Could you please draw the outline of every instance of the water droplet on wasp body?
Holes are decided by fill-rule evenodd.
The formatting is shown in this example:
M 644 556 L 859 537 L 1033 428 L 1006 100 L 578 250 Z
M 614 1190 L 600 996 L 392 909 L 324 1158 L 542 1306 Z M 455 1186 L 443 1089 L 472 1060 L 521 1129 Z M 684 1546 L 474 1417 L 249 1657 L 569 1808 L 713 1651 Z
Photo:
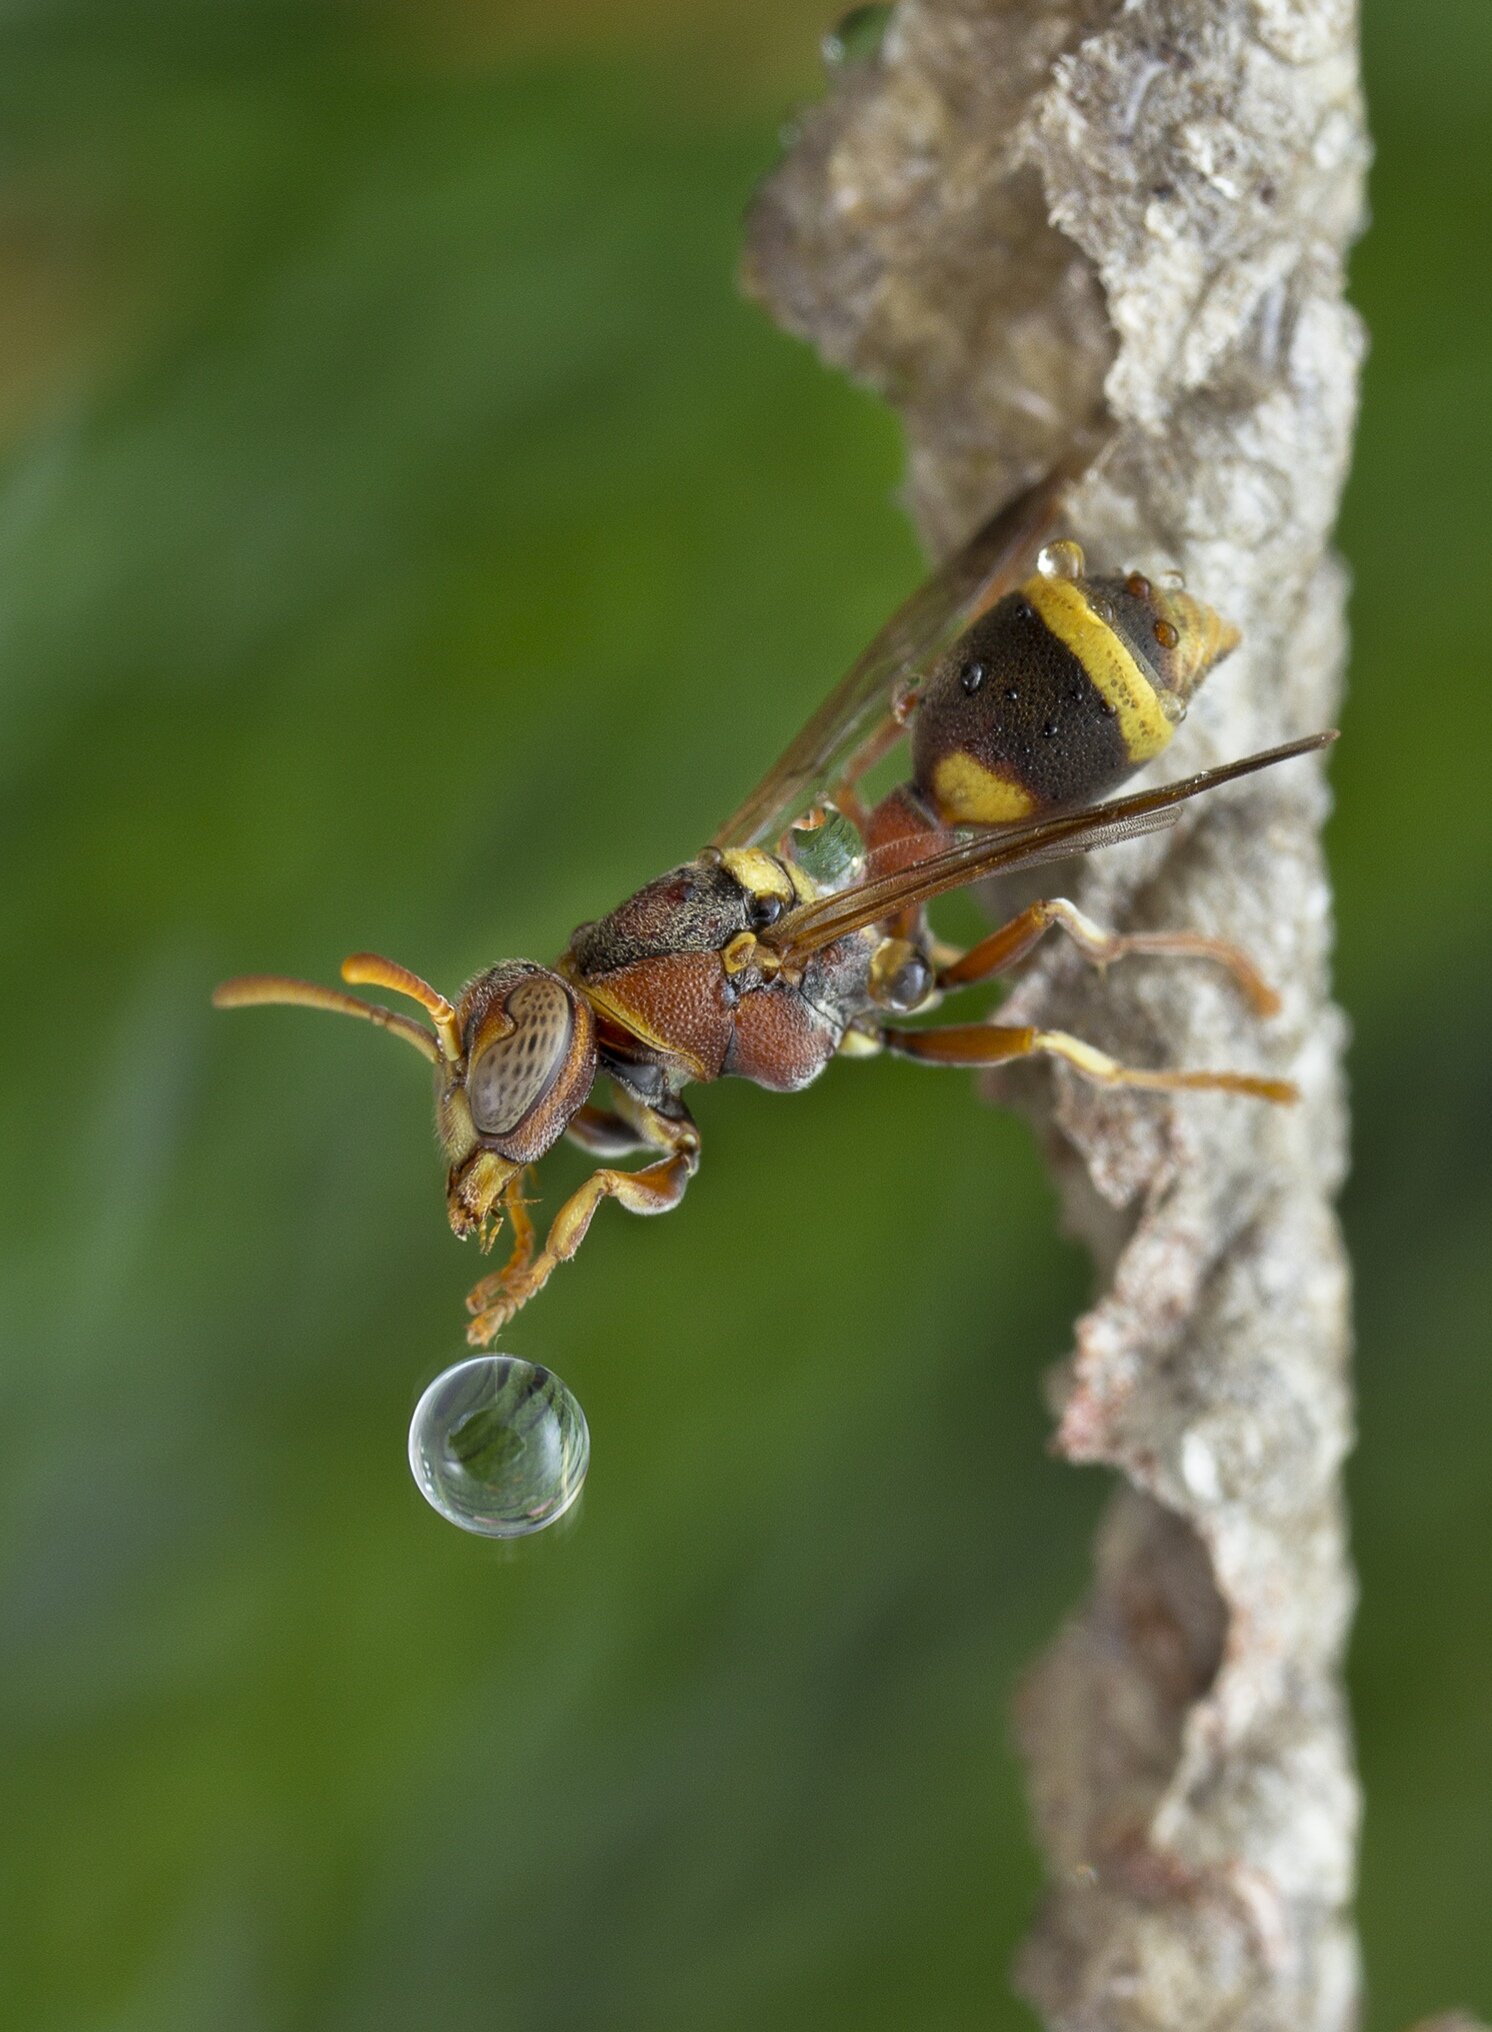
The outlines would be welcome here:
M 892 716 L 898 725 L 904 725 L 909 721 L 917 707 L 922 689 L 920 681 L 908 680 L 897 685 L 892 694 L 890 707 Z
M 822 39 L 821 48 L 824 63 L 831 72 L 870 61 L 880 54 L 894 9 L 892 5 L 860 5 L 848 11 Z
M 448 1521 L 473 1534 L 504 1539 L 532 1535 L 557 1521 L 578 1498 L 589 1466 L 589 1431 L 579 1400 L 551 1370 L 504 1354 L 485 1354 L 466 1359 L 437 1376 L 421 1396 L 410 1425 L 408 1448 L 410 1467 L 417 1486 L 434 1509 Z
M 863 865 L 864 845 L 859 831 L 847 817 L 831 804 L 820 803 L 793 828 L 790 836 L 793 859 L 810 879 L 823 886 L 835 886 L 855 876 Z
M 1038 554 L 1037 567 L 1040 574 L 1048 578 L 1075 580 L 1082 576 L 1085 568 L 1085 556 L 1077 542 L 1065 539 L 1046 544 Z

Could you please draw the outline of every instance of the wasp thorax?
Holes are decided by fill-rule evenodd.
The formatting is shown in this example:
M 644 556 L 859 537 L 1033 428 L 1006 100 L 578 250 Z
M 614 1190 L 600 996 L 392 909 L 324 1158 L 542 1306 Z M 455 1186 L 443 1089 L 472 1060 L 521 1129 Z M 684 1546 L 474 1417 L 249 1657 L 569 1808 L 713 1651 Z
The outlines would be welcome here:
M 478 977 L 463 994 L 460 1012 L 466 1044 L 465 1097 L 474 1130 L 484 1143 L 516 1162 L 528 1163 L 544 1153 L 558 1138 L 587 1095 L 594 1078 L 596 1061 L 593 1022 L 588 1005 L 560 975 L 526 962 L 507 962 Z

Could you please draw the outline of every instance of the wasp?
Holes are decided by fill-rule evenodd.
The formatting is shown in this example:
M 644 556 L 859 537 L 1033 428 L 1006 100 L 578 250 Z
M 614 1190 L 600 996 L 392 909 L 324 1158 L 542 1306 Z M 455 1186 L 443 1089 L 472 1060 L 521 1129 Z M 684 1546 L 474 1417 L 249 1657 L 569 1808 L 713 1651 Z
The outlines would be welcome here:
M 1065 1032 L 984 1020 L 932 1025 L 905 1021 L 1009 970 L 1053 927 L 1098 966 L 1134 953 L 1206 960 L 1223 966 L 1261 1016 L 1278 1001 L 1241 950 L 1193 931 L 1112 933 L 1057 896 L 1036 901 L 963 952 L 945 945 L 928 927 L 927 904 L 978 879 L 1081 855 L 1171 825 L 1186 802 L 1220 785 L 1325 745 L 1335 734 L 1315 734 L 1149 791 L 1099 801 L 1168 745 L 1198 685 L 1239 640 L 1237 631 L 1175 579 L 1090 575 L 1078 544 L 1052 537 L 1065 488 L 1082 468 L 1071 460 L 999 511 L 897 611 L 708 846 L 575 933 L 554 965 L 506 959 L 475 976 L 452 1003 L 407 968 L 365 952 L 343 962 L 343 981 L 399 994 L 423 1010 L 429 1024 L 338 990 L 278 975 L 244 975 L 217 988 L 217 1007 L 286 1003 L 357 1016 L 406 1041 L 433 1064 L 450 1227 L 488 1248 L 506 1218 L 513 1242 L 509 1261 L 468 1295 L 468 1340 L 483 1347 L 579 1248 L 603 1200 L 647 1216 L 676 1208 L 700 1165 L 700 1135 L 682 1097 L 686 1088 L 733 1075 L 779 1093 L 803 1089 L 835 1058 L 891 1052 L 929 1065 L 974 1068 L 1044 1055 L 1101 1084 L 1162 1091 L 1213 1090 L 1281 1104 L 1297 1098 L 1289 1083 L 1242 1072 L 1138 1069 Z M 527 1208 L 526 1172 L 565 1135 L 601 1163 L 555 1214 L 541 1246 Z M 868 772 L 904 739 L 910 752 L 907 778 L 868 807 L 861 794 Z M 616 1160 L 641 1150 L 649 1160 L 632 1170 Z

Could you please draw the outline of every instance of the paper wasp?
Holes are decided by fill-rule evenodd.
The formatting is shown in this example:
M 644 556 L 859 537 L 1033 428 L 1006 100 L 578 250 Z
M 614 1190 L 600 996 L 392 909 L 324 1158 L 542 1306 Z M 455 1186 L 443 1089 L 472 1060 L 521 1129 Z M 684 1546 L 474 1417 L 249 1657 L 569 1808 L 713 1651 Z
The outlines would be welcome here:
M 412 972 L 369 953 L 345 961 L 343 980 L 400 993 L 424 1009 L 431 1027 L 354 996 L 282 976 L 241 976 L 216 990 L 218 1007 L 284 1002 L 356 1015 L 405 1039 L 433 1063 L 450 1226 L 489 1245 L 506 1214 L 514 1233 L 511 1259 L 470 1293 L 468 1339 L 483 1346 L 578 1248 L 604 1198 L 642 1215 L 675 1208 L 699 1165 L 700 1136 L 680 1094 L 687 1085 L 733 1075 L 781 1092 L 803 1088 L 834 1058 L 888 1050 L 929 1064 L 983 1068 L 1038 1054 L 1062 1060 L 1093 1081 L 1161 1090 L 1212 1089 L 1282 1103 L 1296 1097 L 1287 1082 L 1230 1071 L 1139 1071 L 1064 1033 L 981 1021 L 927 1028 L 896 1021 L 1007 970 L 1055 924 L 1096 964 L 1139 952 L 1220 962 L 1261 1015 L 1277 1001 L 1241 951 L 1195 932 L 1109 934 L 1061 899 L 1038 901 L 963 953 L 945 947 L 928 929 L 924 906 L 941 894 L 998 872 L 1031 868 L 1161 829 L 1197 794 L 1331 741 L 1321 733 L 1145 793 L 1094 802 L 1167 745 L 1198 683 L 1238 640 L 1237 632 L 1175 582 L 1089 574 L 1076 543 L 1048 543 L 1072 462 L 999 511 L 895 614 L 709 846 L 576 933 L 554 966 L 506 960 L 474 977 L 453 1005 Z M 524 1197 L 524 1172 L 565 1135 L 604 1162 L 559 1209 L 540 1248 Z M 860 784 L 905 733 L 911 750 L 909 778 L 866 810 Z M 631 1172 L 612 1161 L 640 1149 L 653 1159 Z M 609 1107 L 590 1099 L 599 1078 L 611 1086 Z

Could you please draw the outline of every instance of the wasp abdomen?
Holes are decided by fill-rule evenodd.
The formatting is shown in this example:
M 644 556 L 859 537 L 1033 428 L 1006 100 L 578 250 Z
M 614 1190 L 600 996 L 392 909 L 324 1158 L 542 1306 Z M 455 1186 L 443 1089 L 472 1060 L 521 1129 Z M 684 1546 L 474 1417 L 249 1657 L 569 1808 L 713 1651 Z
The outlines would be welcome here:
M 1061 545 L 1077 565 L 1038 573 L 972 625 L 938 665 L 919 699 L 912 737 L 915 785 L 946 825 L 1006 823 L 1099 799 L 1167 744 L 1195 685 L 1238 638 L 1211 610 L 1181 593 L 1158 589 L 1137 573 L 1125 578 L 1084 578 L 1077 546 Z

